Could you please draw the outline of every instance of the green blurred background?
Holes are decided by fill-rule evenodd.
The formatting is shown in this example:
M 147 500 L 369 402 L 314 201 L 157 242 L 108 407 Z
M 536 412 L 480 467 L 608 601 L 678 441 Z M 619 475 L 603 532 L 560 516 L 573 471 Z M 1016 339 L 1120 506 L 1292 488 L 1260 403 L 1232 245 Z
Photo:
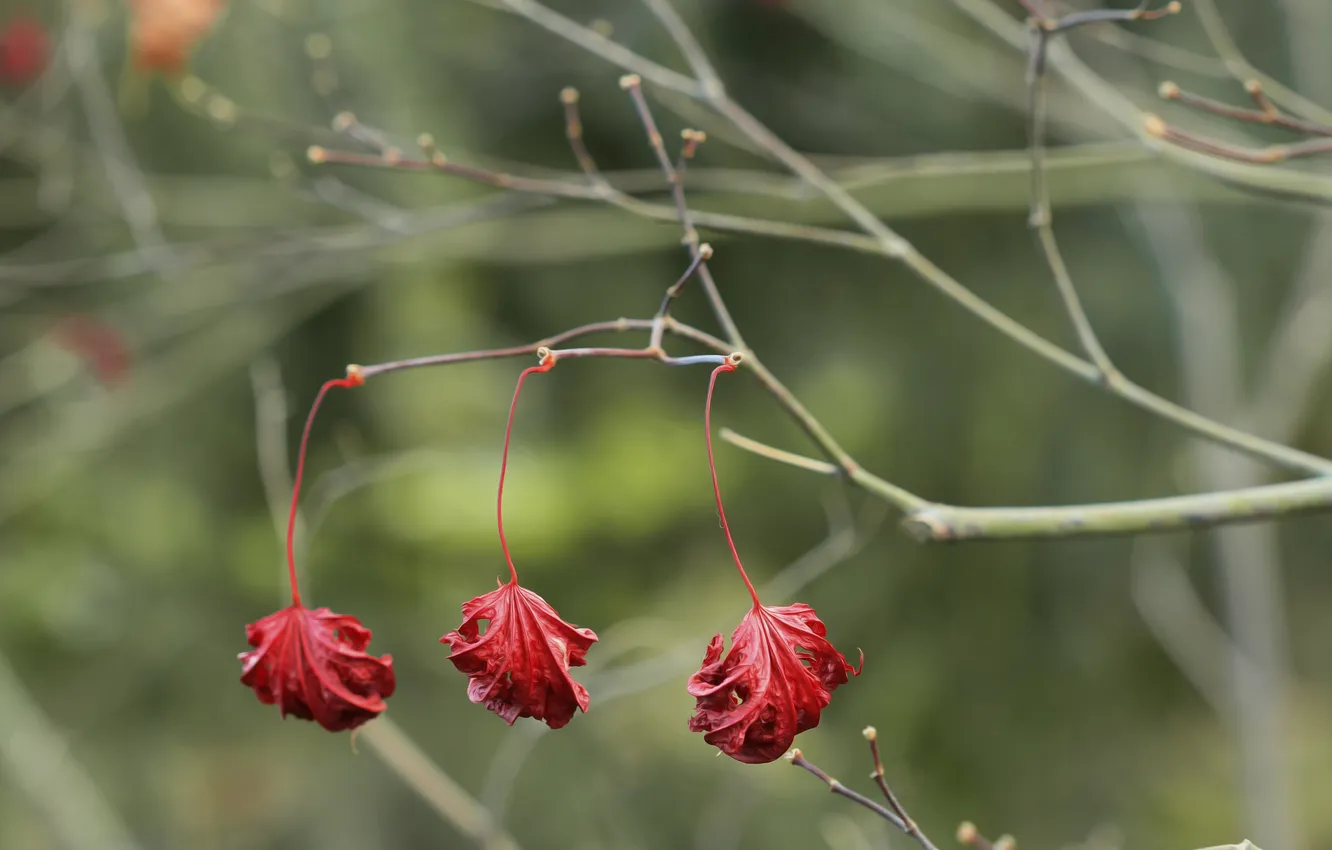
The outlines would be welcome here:
M 245 625 L 285 603 L 279 521 L 299 427 L 319 384 L 352 363 L 525 343 L 589 321 L 648 316 L 686 263 L 678 227 L 592 204 L 545 204 L 438 176 L 307 165 L 305 145 L 329 142 L 332 116 L 347 109 L 406 149 L 425 130 L 454 161 L 528 173 L 574 172 L 557 93 L 579 87 L 588 144 L 605 172 L 623 172 L 664 202 L 648 145 L 614 67 L 518 17 L 473 3 L 414 0 L 236 0 L 198 46 L 184 92 L 125 74 L 127 8 L 117 3 L 0 0 L 0 18 L 33 13 L 49 26 L 56 54 L 40 82 L 4 90 L 0 138 L 0 848 L 399 848 L 472 846 L 482 805 L 526 848 L 878 848 L 910 841 L 787 765 L 741 766 L 688 733 L 685 682 L 713 631 L 732 629 L 747 604 L 715 520 L 701 430 L 707 370 L 608 360 L 573 361 L 530 382 L 518 414 L 507 501 L 509 537 L 525 583 L 601 638 L 585 671 L 593 708 L 553 735 L 528 719 L 511 728 L 475 704 L 438 640 L 504 569 L 492 515 L 506 405 L 523 359 L 394 374 L 329 398 L 312 436 L 306 492 L 305 598 L 362 619 L 399 674 L 387 716 L 411 741 L 368 727 L 356 742 L 276 713 L 238 683 Z M 894 789 L 942 848 L 961 819 L 1030 847 L 1191 848 L 1252 838 L 1266 850 L 1332 847 L 1332 579 L 1326 518 L 1287 519 L 1259 531 L 1133 539 L 919 545 L 864 494 L 720 444 L 718 463 L 739 548 L 769 602 L 815 605 L 838 648 L 867 662 L 798 745 L 814 763 L 870 792 L 863 726 L 877 726 Z M 1234 459 L 1030 356 L 885 259 L 796 242 L 704 232 L 718 252 L 711 267 L 748 342 L 863 465 L 929 499 L 966 505 L 1038 505 L 1140 498 L 1206 489 Z M 691 0 L 678 4 L 739 102 L 845 182 L 873 210 L 972 290 L 1063 346 L 1077 344 L 1027 227 L 1023 55 L 940 0 Z M 1052 87 L 1056 227 L 1093 322 L 1120 369 L 1150 389 L 1315 453 L 1332 454 L 1322 325 L 1290 331 L 1322 297 L 1332 232 L 1320 212 L 1239 191 L 1149 157 L 1058 81 Z M 697 208 L 836 227 L 851 226 L 698 105 L 648 89 L 668 143 L 687 125 L 710 131 L 688 181 Z M 1072 44 L 1106 80 L 1147 109 L 1160 79 L 1239 102 L 1188 0 L 1183 15 L 1155 24 L 1084 32 Z M 1219 10 L 1252 63 L 1331 106 L 1325 1 L 1227 2 Z M 558 10 L 671 67 L 686 70 L 667 35 L 641 4 L 620 0 L 566 0 Z M 815 450 L 743 372 L 719 386 L 715 423 L 794 451 Z M 55 331 L 71 316 L 92 316 L 122 336 L 132 357 L 126 378 L 106 385 Z M 675 315 L 716 332 L 700 290 L 688 286 Z M 1246 131 L 1198 115 L 1167 113 L 1236 140 Z M 1216 625 L 1256 641 L 1237 663 Z M 1271 605 L 1236 584 L 1235 565 L 1273 594 Z M 1292 357 L 1304 379 L 1269 398 Z M 1270 664 L 1256 693 L 1234 669 Z M 1018 3 L 993 0 L 1020 27 Z

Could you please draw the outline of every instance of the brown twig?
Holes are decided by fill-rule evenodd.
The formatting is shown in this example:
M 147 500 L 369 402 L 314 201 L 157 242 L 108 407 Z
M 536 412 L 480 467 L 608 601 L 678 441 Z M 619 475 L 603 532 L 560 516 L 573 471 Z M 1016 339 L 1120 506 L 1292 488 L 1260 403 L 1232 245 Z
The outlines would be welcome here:
M 909 815 L 887 783 L 877 741 L 877 731 L 871 725 L 862 732 L 869 744 L 874 767 L 872 776 L 888 803 L 886 807 L 851 789 L 805 758 L 800 749 L 793 749 L 787 756 L 791 763 L 815 776 L 827 786 L 830 792 L 844 797 L 874 813 L 905 833 L 918 843 L 923 850 L 938 850 Z M 959 842 L 975 847 L 979 850 L 995 850 L 1005 839 L 991 844 L 967 821 L 959 829 L 957 835 Z M 1007 838 L 1008 850 L 1012 850 L 1012 838 Z
M 874 767 L 873 778 L 892 809 L 902 821 L 904 831 L 918 842 L 926 850 L 937 850 L 932 843 L 906 811 L 886 781 L 885 772 L 878 745 L 877 730 L 872 726 L 867 726 L 862 732 L 869 744 Z
M 1028 140 L 1031 162 L 1031 198 L 1029 223 L 1036 233 L 1038 242 L 1082 349 L 1099 373 L 1100 379 L 1108 385 L 1123 383 L 1123 378 L 1100 342 L 1082 303 L 1054 233 L 1045 161 L 1046 106 L 1045 70 L 1048 47 L 1052 38 L 1087 24 L 1152 20 L 1177 13 L 1181 5 L 1174 1 L 1159 9 L 1150 10 L 1148 0 L 1129 10 L 1098 10 L 1071 13 L 1057 18 L 1047 16 L 1039 4 L 1029 0 L 1021 0 L 1028 13 L 1029 39 L 1027 66 L 1028 106 Z
M 665 149 L 663 139 L 642 90 L 642 79 L 634 73 L 621 77 L 620 86 L 629 93 L 637 113 L 645 129 L 649 143 L 670 188 L 679 221 L 684 231 L 684 239 L 692 260 L 698 261 L 697 274 L 713 312 L 731 344 L 740 349 L 746 348 L 743 338 L 726 305 L 701 253 L 699 236 L 685 198 L 682 173 L 676 169 Z M 685 135 L 685 149 L 691 151 L 703 137 Z M 669 292 L 663 301 L 661 315 L 663 319 L 669 314 L 669 306 L 674 296 Z
M 1300 141 L 1255 148 L 1223 142 L 1203 135 L 1173 127 L 1158 116 L 1149 114 L 1144 120 L 1144 129 L 1151 135 L 1176 145 L 1209 155 L 1235 161 L 1257 164 L 1270 164 L 1332 152 L 1332 125 L 1306 119 L 1286 113 L 1266 95 L 1260 82 L 1254 79 L 1244 81 L 1245 90 L 1255 102 L 1256 108 L 1238 107 L 1186 91 L 1172 81 L 1162 82 L 1157 90 L 1160 97 L 1200 111 L 1240 122 L 1277 127 L 1313 137 Z
M 830 792 L 846 798 L 869 810 L 905 832 L 906 824 L 894 811 L 849 788 L 806 759 L 799 748 L 791 750 L 787 757 L 793 765 L 805 770 L 815 776 L 827 786 Z

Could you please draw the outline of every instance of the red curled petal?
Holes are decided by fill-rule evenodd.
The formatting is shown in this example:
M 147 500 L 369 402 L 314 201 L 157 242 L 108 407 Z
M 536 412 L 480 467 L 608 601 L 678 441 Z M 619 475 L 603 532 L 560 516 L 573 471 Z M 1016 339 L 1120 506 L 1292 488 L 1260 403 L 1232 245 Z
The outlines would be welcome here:
M 705 741 L 740 762 L 765 764 L 781 757 L 790 749 L 796 735 L 816 726 L 833 690 L 858 673 L 826 638 L 826 628 L 811 607 L 800 603 L 784 607 L 753 607 L 733 632 L 731 650 L 723 657 L 722 635 L 715 636 L 707 648 L 701 669 L 689 680 L 688 692 L 696 698 L 696 712 L 689 722 L 690 731 L 705 732 Z
M 532 717 L 545 722 L 553 729 L 567 725 L 577 708 L 585 712 L 590 702 L 586 689 L 572 678 L 568 668 L 585 665 L 588 648 L 599 639 L 592 630 L 576 627 L 562 620 L 554 609 L 539 595 L 511 582 L 462 605 L 464 619 L 458 628 L 439 639 L 453 648 L 449 660 L 469 678 L 468 696 L 472 702 L 483 704 L 511 725 L 520 717 Z
M 352 729 L 377 716 L 386 708 L 384 700 L 393 694 L 396 684 L 391 654 L 376 658 L 365 653 L 372 633 L 355 618 L 320 608 L 313 611 L 294 604 L 247 626 L 247 638 L 253 649 L 239 655 L 243 664 L 242 683 L 253 689 L 262 703 L 279 705 L 282 716 L 291 715 L 316 722 L 329 731 Z

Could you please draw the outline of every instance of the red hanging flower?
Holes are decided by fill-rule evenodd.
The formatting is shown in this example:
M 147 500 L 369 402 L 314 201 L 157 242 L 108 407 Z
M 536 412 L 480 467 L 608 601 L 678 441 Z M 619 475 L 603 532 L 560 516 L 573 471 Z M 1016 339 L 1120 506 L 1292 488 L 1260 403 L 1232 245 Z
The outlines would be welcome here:
M 709 643 L 701 670 L 689 680 L 688 693 L 697 699 L 696 714 L 689 722 L 690 731 L 705 732 L 705 741 L 740 762 L 767 763 L 782 757 L 789 750 L 796 735 L 818 725 L 821 710 L 829 704 L 832 691 L 859 673 L 826 638 L 826 628 L 809 605 L 799 603 L 784 607 L 753 606 L 732 634 L 730 651 L 723 658 L 723 639 L 720 633 Z
M 481 703 L 511 725 L 520 717 L 532 717 L 545 722 L 554 730 L 568 724 L 576 708 L 586 712 L 590 701 L 587 690 L 572 678 L 568 668 L 586 664 L 586 652 L 598 638 L 590 629 L 578 628 L 562 620 L 554 609 L 539 595 L 511 581 L 462 605 L 464 623 L 439 640 L 453 648 L 449 660 L 470 679 L 467 696 L 474 703 Z
M 22 86 L 33 82 L 46 67 L 50 52 L 49 38 L 42 23 L 32 18 L 22 16 L 12 18 L 0 27 L 0 84 Z
M 572 678 L 569 667 L 585 665 L 587 651 L 598 638 L 592 630 L 575 626 L 562 620 L 554 609 L 539 595 L 520 586 L 504 533 L 502 512 L 504 483 L 514 414 L 524 380 L 531 373 L 549 371 L 555 364 L 554 355 L 542 348 L 539 365 L 524 370 L 518 377 L 506 429 L 497 500 L 497 524 L 501 546 L 510 571 L 510 582 L 462 605 L 463 624 L 439 640 L 451 646 L 450 661 L 469 678 L 468 697 L 474 703 L 481 703 L 511 725 L 520 717 L 531 717 L 544 721 L 552 729 L 563 727 L 572 719 L 575 707 L 585 712 L 590 704 L 587 690 Z
M 740 762 L 768 763 L 784 756 L 797 734 L 817 726 L 822 709 L 829 704 L 832 691 L 859 673 L 828 640 L 826 627 L 809 605 L 798 603 L 783 607 L 763 607 L 738 555 L 723 508 L 711 440 L 711 404 L 718 374 L 733 371 L 741 356 L 734 353 L 712 372 L 705 409 L 705 432 L 710 471 L 720 519 L 735 565 L 751 595 L 753 604 L 733 633 L 731 649 L 723 658 L 723 637 L 718 633 L 707 648 L 701 669 L 689 679 L 688 693 L 696 698 L 696 712 L 689 722 L 690 731 L 705 732 L 705 741 Z
M 307 417 L 299 450 L 288 522 L 286 548 L 292 604 L 247 626 L 247 640 L 254 649 L 238 655 L 243 664 L 241 683 L 253 689 L 261 703 L 279 705 L 282 716 L 292 715 L 317 722 L 328 731 L 350 730 L 381 714 L 397 685 L 390 655 L 375 658 L 365 652 L 373 634 L 354 617 L 337 614 L 326 608 L 310 610 L 302 604 L 294 561 L 294 531 L 300 488 L 310 433 L 316 414 L 328 390 L 334 387 L 352 388 L 365 383 L 359 367 L 348 367 L 348 377 L 326 382 L 319 391 Z
M 238 655 L 244 665 L 241 683 L 254 689 L 261 703 L 280 706 L 280 713 L 318 722 L 323 728 L 334 732 L 355 728 L 382 712 L 396 685 L 390 654 L 377 658 L 364 652 L 372 635 L 355 617 L 337 614 L 326 608 L 310 610 L 299 604 L 294 604 L 247 626 L 248 643 L 256 649 Z

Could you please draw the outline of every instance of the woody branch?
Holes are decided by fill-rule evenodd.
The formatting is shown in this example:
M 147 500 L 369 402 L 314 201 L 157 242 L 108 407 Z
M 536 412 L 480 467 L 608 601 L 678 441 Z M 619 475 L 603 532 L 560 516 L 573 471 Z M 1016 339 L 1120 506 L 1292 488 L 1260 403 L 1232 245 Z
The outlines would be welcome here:
M 1143 533 L 1252 521 L 1332 507 L 1332 463 L 1328 460 L 1248 434 L 1187 410 L 1136 385 L 1112 367 L 1080 305 L 1054 241 L 1043 191 L 1039 97 L 1032 95 L 1033 226 L 1089 360 L 1074 355 L 997 310 L 928 260 L 804 157 L 790 148 L 727 96 L 723 85 L 676 13 L 664 0 L 644 0 L 678 44 L 695 74 L 692 78 L 673 72 L 531 0 L 503 0 L 504 7 L 633 73 L 621 82 L 630 93 L 674 200 L 673 218 L 684 227 L 691 264 L 730 343 L 674 321 L 668 307 L 689 274 L 669 289 L 657 316 L 618 329 L 599 324 L 600 330 L 642 328 L 645 321 L 651 336 L 645 348 L 609 355 L 670 362 L 659 347 L 665 333 L 687 336 L 719 353 L 735 348 L 745 353 L 744 365 L 808 435 L 827 460 L 819 461 L 729 435 L 737 445 L 809 470 L 838 475 L 903 511 L 903 526 L 921 541 Z M 640 87 L 643 82 L 703 100 L 742 131 L 748 138 L 827 197 L 865 232 L 858 245 L 905 264 L 927 283 L 1005 335 L 1054 364 L 1159 417 L 1230 448 L 1316 478 L 1284 484 L 1186 496 L 1081 505 L 1010 508 L 964 507 L 932 502 L 862 468 L 812 413 L 746 348 L 706 264 L 711 253 L 695 231 L 717 223 L 689 209 L 683 196 L 683 166 L 703 137 L 686 130 L 679 165 L 673 167 Z M 635 214 L 663 219 L 661 208 L 615 190 L 600 174 L 582 142 L 577 93 L 567 88 L 562 94 L 570 145 L 589 185 L 521 177 L 451 162 L 427 135 L 420 138 L 421 157 L 409 156 L 344 114 L 335 125 L 378 150 L 371 154 L 312 147 L 312 162 L 438 172 L 503 189 L 568 199 L 611 203 Z M 1102 18 L 1040 19 L 1041 51 L 1047 37 Z M 1106 20 L 1143 20 L 1176 11 L 1175 3 L 1153 11 L 1142 6 Z M 498 355 L 476 352 L 410 361 L 407 365 L 432 365 Z M 1031 63 L 1038 71 L 1043 67 L 1043 53 Z M 510 351 L 534 354 L 536 346 Z

